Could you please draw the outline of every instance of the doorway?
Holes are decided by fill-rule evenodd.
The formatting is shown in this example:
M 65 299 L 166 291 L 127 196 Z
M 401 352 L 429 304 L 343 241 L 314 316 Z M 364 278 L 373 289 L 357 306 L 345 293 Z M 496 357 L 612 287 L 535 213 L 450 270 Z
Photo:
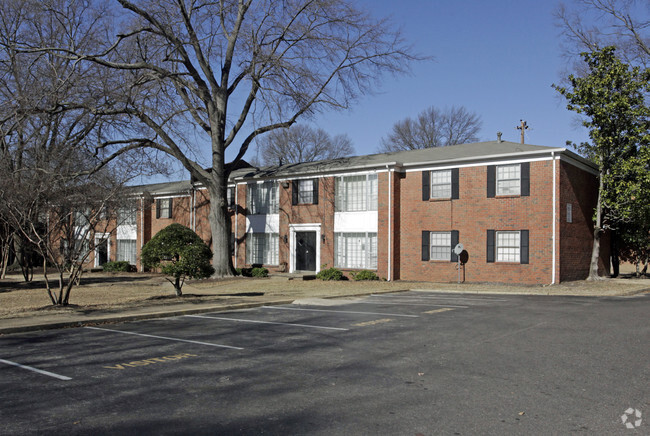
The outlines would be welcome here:
M 296 244 L 295 248 L 296 264 L 295 269 L 299 271 L 316 271 L 316 243 L 317 239 L 315 231 L 297 231 L 295 234 L 295 238 Z

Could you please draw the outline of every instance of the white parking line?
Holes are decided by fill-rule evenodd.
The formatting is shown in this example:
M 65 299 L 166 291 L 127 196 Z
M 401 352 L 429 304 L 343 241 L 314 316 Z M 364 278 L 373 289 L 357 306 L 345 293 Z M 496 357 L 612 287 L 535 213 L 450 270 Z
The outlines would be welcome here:
M 86 329 L 90 329 L 110 332 L 127 334 L 160 339 L 175 341 L 204 345 L 216 347 L 232 349 L 239 350 L 243 350 L 243 348 L 225 345 L 183 339 L 175 338 L 153 335 L 117 330 L 109 329 L 94 327 L 88 327 L 87 325 Z
M 463 308 L 469 308 L 469 306 L 464 306 L 444 304 L 435 304 L 423 303 L 419 304 L 409 303 L 403 303 L 395 302 L 397 303 L 387 302 L 367 302 L 369 303 L 361 302 L 357 302 L 354 304 L 367 304 L 384 305 L 388 305 L 411 306 L 423 306 L 440 307 Z
M 280 306 L 262 306 L 262 308 L 271 309 L 291 310 L 298 311 L 328 312 L 333 313 L 358 314 L 379 315 L 402 317 L 408 317 L 417 318 L 420 316 L 414 315 L 395 314 L 385 313 L 368 312 L 354 311 L 338 311 L 334 310 L 314 309 L 295 308 Z
M 409 294 L 407 295 L 399 295 L 377 294 L 371 294 L 371 297 L 379 297 L 411 299 L 438 300 L 436 299 L 447 300 L 463 300 L 467 301 L 496 302 L 503 302 L 508 300 L 502 299 L 497 299 L 489 298 L 491 299 L 475 298 L 462 297 L 444 296 L 422 296 Z
M 59 375 L 48 371 L 42 370 L 29 366 L 24 365 L 14 362 L 2 359 L 0 359 L 0 362 L 18 367 L 24 369 L 45 375 L 65 381 L 72 380 L 70 377 Z
M 254 323 L 290 326 L 323 329 L 332 330 L 347 331 L 348 329 L 344 328 L 340 328 L 320 326 L 303 324 L 293 323 L 286 323 L 265 321 L 253 320 L 241 319 L 233 318 L 219 317 L 200 315 L 186 315 L 187 317 L 200 318 L 212 319 L 219 320 L 224 320 L 236 322 Z

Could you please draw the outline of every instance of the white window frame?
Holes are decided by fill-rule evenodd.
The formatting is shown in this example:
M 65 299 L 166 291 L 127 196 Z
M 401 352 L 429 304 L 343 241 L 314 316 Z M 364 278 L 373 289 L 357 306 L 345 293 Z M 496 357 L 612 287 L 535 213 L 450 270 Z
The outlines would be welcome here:
M 495 231 L 495 262 L 512 263 L 521 263 L 521 231 Z
M 336 185 L 335 189 L 336 193 L 336 212 L 353 212 L 378 211 L 378 178 L 375 172 L 370 174 L 360 174 L 356 175 L 340 176 L 336 178 Z M 361 186 L 361 189 L 355 191 L 356 186 Z
M 360 269 L 377 270 L 377 244 L 378 240 L 376 232 L 336 232 L 334 236 L 335 241 L 334 256 L 335 267 L 347 269 Z M 357 253 L 350 252 L 356 247 L 351 246 L 352 241 L 347 241 L 348 238 L 357 238 L 362 240 Z
M 452 172 L 451 168 L 446 170 L 432 170 L 430 173 L 430 199 L 450 199 L 452 196 Z
M 496 165 L 496 196 L 521 195 L 521 164 L 509 164 L 505 165 Z M 518 175 L 514 178 L 513 172 L 514 172 Z
M 117 226 L 128 225 L 136 225 L 137 221 L 137 204 L 133 203 L 127 206 L 119 207 L 117 213 Z
M 157 219 L 171 219 L 172 217 L 172 201 L 171 197 L 167 197 L 165 198 L 159 198 L 158 201 L 158 205 L 160 205 L 159 218 Z
M 277 181 L 268 181 L 260 183 L 248 183 L 247 200 L 247 207 L 251 215 L 262 215 L 275 214 L 279 213 L 279 185 Z
M 130 265 L 135 265 L 137 261 L 137 243 L 136 239 L 116 239 L 116 261 L 127 261 Z M 128 242 L 132 246 L 132 250 L 129 250 L 128 256 L 124 256 L 123 250 L 121 250 L 121 245 Z
M 451 244 L 452 232 L 430 232 L 430 255 L 429 260 L 436 261 L 450 261 L 451 257 L 451 251 L 452 249 Z M 440 242 L 442 242 L 446 245 L 441 245 Z
M 298 204 L 314 204 L 314 179 L 301 179 L 297 181 L 298 188 L 297 201 Z
M 279 265 L 279 233 L 246 233 L 246 264 Z M 263 237 L 262 246 L 261 262 L 258 262 L 259 258 L 258 255 L 259 239 Z

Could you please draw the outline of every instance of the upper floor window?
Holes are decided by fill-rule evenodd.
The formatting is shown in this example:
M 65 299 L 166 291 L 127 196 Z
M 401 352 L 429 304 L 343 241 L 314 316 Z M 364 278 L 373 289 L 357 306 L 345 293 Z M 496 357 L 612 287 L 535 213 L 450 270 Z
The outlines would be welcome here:
M 496 169 L 496 195 L 520 195 L 521 189 L 521 168 L 519 164 L 513 165 L 499 165 Z
M 278 183 L 274 181 L 269 181 L 261 183 L 252 183 L 248 185 L 247 206 L 250 214 L 275 214 L 279 212 L 278 193 Z
M 318 204 L 318 187 L 319 179 L 306 179 L 304 180 L 294 180 L 292 183 L 292 205 L 303 204 Z
M 459 171 L 458 167 L 453 169 L 441 170 L 427 170 L 422 172 L 422 200 L 427 201 L 431 199 L 459 199 Z
M 346 176 L 336 178 L 336 211 L 341 212 L 364 211 L 376 211 L 378 208 L 378 191 L 377 174 Z
M 530 196 L 530 162 L 525 162 L 518 164 L 494 165 L 488 166 L 487 192 L 487 197 L 504 196 Z
M 130 204 L 119 208 L 117 212 L 117 225 L 136 225 L 136 208 L 135 204 Z
M 172 218 L 172 214 L 173 198 L 160 198 L 162 199 L 157 199 L 156 204 L 156 218 L 160 219 L 161 218 L 165 218 L 167 219 Z
M 235 187 L 228 187 L 226 191 L 226 196 L 227 204 L 228 208 L 233 208 L 235 205 Z

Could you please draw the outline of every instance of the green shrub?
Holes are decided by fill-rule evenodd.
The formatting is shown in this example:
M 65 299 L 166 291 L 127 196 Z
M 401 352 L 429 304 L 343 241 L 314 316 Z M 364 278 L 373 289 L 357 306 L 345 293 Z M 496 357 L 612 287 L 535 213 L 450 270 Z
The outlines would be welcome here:
M 373 280 L 379 280 L 379 277 L 372 271 L 366 270 L 362 270 L 360 271 L 351 273 L 352 279 L 356 281 Z
M 212 253 L 210 249 L 200 237 L 190 229 L 179 224 L 174 223 L 158 232 L 151 240 L 146 243 L 142 250 L 141 257 L 142 262 L 145 267 L 155 269 L 160 268 L 164 274 L 174 277 L 174 281 L 167 279 L 173 284 L 177 296 L 182 295 L 181 289 L 186 277 L 193 278 L 206 278 L 214 274 L 214 269 L 211 264 Z
M 114 261 L 108 262 L 102 265 L 103 271 L 108 272 L 132 272 L 135 268 L 134 266 L 130 265 L 128 261 Z
M 335 268 L 331 268 L 327 269 L 324 269 L 317 273 L 316 278 L 325 281 L 338 281 L 343 279 L 343 273 L 339 269 Z
M 268 269 L 261 267 L 256 267 L 251 270 L 251 276 L 254 277 L 268 277 L 268 273 L 269 273 Z

